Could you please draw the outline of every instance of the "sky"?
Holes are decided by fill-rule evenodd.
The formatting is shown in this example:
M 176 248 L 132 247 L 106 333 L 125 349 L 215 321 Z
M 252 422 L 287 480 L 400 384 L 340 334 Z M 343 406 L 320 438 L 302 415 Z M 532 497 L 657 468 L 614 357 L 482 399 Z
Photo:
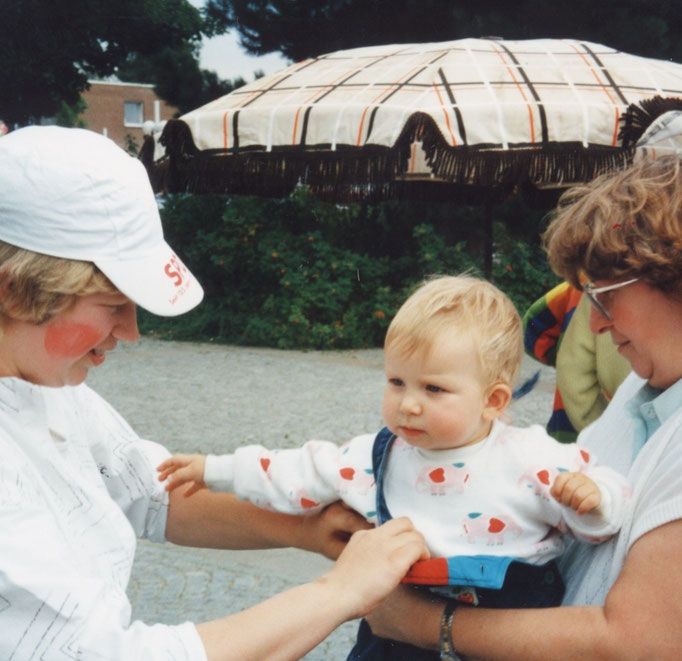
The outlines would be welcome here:
M 247 54 L 239 44 L 239 37 L 235 30 L 226 34 L 203 41 L 200 58 L 200 64 L 201 68 L 215 71 L 220 78 L 230 80 L 237 77 L 241 77 L 250 83 L 254 78 L 254 71 L 261 70 L 266 74 L 274 73 L 288 66 L 290 62 L 278 53 L 258 57 Z M 204 0 L 190 0 L 191 4 L 199 8 L 204 5 Z

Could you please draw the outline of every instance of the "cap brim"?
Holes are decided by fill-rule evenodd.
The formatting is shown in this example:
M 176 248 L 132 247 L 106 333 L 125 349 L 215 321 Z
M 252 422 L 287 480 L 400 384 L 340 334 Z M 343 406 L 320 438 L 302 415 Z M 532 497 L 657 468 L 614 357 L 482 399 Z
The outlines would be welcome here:
M 154 251 L 143 258 L 127 260 L 94 260 L 97 266 L 121 292 L 141 307 L 156 315 L 165 316 L 175 316 L 185 313 L 199 304 L 203 298 L 203 289 L 195 277 L 176 255 L 167 243 L 162 241 Z

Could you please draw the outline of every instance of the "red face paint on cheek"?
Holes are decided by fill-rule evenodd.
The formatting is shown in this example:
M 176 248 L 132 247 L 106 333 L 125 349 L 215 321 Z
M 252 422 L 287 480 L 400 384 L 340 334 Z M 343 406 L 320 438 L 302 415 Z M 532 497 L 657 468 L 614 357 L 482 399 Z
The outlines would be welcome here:
M 92 326 L 76 323 L 58 323 L 47 327 L 44 342 L 45 348 L 48 354 L 61 357 L 77 357 L 87 353 L 104 339 L 104 334 Z

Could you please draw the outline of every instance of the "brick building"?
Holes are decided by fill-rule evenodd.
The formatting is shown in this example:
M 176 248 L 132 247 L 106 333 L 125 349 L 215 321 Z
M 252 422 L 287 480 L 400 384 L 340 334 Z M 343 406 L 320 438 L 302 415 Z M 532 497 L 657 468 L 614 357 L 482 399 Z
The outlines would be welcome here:
M 142 125 L 146 121 L 160 122 L 172 118 L 177 112 L 177 108 L 168 105 L 156 95 L 152 84 L 126 83 L 116 80 L 106 80 L 100 81 L 90 80 L 90 89 L 81 94 L 88 107 L 81 116 L 85 120 L 88 129 L 104 134 L 116 142 L 122 148 L 127 149 L 131 140 L 140 148 L 143 141 Z

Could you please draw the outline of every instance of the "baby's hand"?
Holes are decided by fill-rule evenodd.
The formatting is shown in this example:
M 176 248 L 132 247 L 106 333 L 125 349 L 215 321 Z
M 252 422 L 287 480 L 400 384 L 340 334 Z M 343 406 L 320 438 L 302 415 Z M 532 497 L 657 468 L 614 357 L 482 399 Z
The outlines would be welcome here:
M 186 483 L 191 482 L 191 486 L 185 491 L 184 496 L 190 496 L 206 486 L 203 479 L 206 460 L 205 455 L 187 455 L 181 454 L 173 456 L 162 463 L 156 468 L 159 473 L 158 481 L 164 481 L 171 477 L 165 489 L 169 492 Z
M 560 473 L 555 480 L 551 490 L 551 495 L 560 503 L 573 509 L 579 514 L 585 514 L 599 507 L 602 499 L 600 490 L 596 483 L 584 473 L 578 472 Z

